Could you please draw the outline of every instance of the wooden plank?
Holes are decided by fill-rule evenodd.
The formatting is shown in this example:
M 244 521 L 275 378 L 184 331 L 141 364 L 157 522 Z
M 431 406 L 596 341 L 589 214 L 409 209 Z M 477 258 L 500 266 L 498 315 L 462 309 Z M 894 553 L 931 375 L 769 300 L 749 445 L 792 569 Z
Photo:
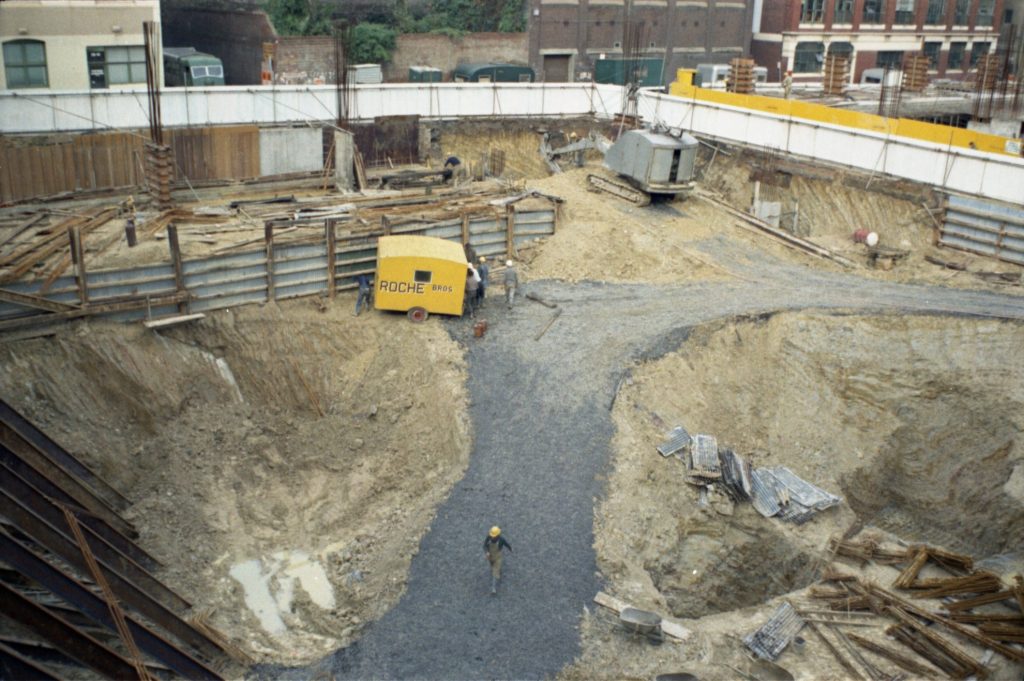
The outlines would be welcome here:
M 128 299 L 91 305 L 87 307 L 55 313 L 30 316 L 4 320 L 0 320 L 0 331 L 56 321 L 61 321 L 90 316 L 143 309 L 150 307 L 161 307 L 178 303 L 188 298 L 188 293 L 176 293 L 156 296 L 142 297 L 135 297 Z
M 273 235 L 273 225 L 269 222 L 265 224 L 265 232 L 266 268 L 267 292 L 267 302 L 271 301 L 275 299 L 274 281 L 274 258 Z
M 192 313 L 187 314 L 148 320 L 144 321 L 143 324 L 147 329 L 157 329 L 205 318 L 205 313 Z
M 186 289 L 184 281 L 183 266 L 181 253 L 176 225 L 172 223 L 167 225 L 167 235 L 170 254 L 174 271 L 175 287 L 179 293 L 184 293 Z M 188 303 L 184 300 L 178 304 L 179 312 L 183 314 L 187 312 L 188 308 Z
M 327 265 L 327 278 L 328 296 L 332 301 L 336 296 L 336 221 L 332 219 L 325 220 L 325 233 Z
M 669 618 L 662 617 L 661 627 L 663 632 L 668 636 L 679 641 L 686 641 L 692 636 L 692 632 L 688 629 L 678 622 Z M 619 614 L 630 605 L 604 592 L 598 592 L 594 598 L 594 602 Z
M 80 229 L 77 227 L 69 227 L 68 232 L 71 258 L 75 266 L 75 277 L 81 305 L 87 305 L 89 300 L 84 256 Z
M 0 288 L 0 301 L 8 302 L 28 307 L 54 312 L 60 312 L 78 308 L 77 306 L 65 303 L 54 301 L 38 296 L 21 293 Z
M 44 213 L 39 213 L 29 219 L 16 227 L 14 231 L 0 242 L 0 247 L 14 240 L 28 229 L 48 217 Z

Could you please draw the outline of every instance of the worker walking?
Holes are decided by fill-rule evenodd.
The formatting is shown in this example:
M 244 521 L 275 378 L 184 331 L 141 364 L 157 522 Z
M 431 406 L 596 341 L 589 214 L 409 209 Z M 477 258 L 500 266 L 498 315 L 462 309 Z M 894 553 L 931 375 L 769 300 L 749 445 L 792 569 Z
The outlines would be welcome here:
M 482 307 L 484 303 L 486 288 L 488 283 L 489 267 L 485 256 L 481 256 L 479 259 L 479 265 L 477 269 L 480 279 L 476 299 L 477 307 Z
M 511 309 L 514 303 L 514 299 L 518 283 L 518 276 L 512 260 L 506 260 L 506 268 L 503 277 L 503 283 L 505 291 L 506 301 L 508 308 Z
M 786 72 L 785 77 L 782 82 L 784 93 L 784 97 L 789 100 L 791 92 L 793 80 L 792 77 L 792 69 Z
M 502 549 L 504 548 L 511 552 L 513 548 L 501 534 L 501 529 L 497 526 L 493 526 L 484 541 L 484 546 L 485 556 L 490 564 L 491 570 L 491 595 L 496 594 L 498 583 L 501 577 L 502 561 L 503 556 Z
M 480 284 L 480 277 L 475 268 L 471 264 L 467 268 L 464 301 L 464 314 L 468 313 L 471 318 L 475 318 L 475 311 L 477 299 L 477 294 Z
M 354 316 L 359 316 L 364 301 L 368 309 L 371 307 L 371 295 L 372 287 L 369 277 L 365 274 L 360 274 L 356 279 L 358 287 L 358 293 Z

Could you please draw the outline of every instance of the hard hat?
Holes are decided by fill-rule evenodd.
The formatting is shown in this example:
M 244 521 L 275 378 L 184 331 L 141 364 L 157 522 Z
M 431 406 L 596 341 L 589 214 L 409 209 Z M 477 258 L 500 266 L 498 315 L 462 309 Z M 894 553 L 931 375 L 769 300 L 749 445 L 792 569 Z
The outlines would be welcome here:
M 485 263 L 486 261 L 486 257 L 484 256 L 480 256 L 479 261 L 481 263 Z
M 793 71 L 791 70 L 787 70 L 787 75 L 792 75 Z
M 510 267 L 513 266 L 513 261 L 511 260 L 507 260 L 506 262 L 506 266 Z
M 499 536 L 501 532 L 500 528 L 498 526 L 494 526 L 490 529 L 489 533 L 490 537 L 495 538 Z

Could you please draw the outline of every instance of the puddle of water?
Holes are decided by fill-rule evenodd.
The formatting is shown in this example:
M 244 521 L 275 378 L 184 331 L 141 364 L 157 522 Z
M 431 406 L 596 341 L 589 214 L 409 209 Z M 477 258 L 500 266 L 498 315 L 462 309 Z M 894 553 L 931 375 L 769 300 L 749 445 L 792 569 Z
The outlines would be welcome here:
M 335 607 L 334 592 L 321 562 L 310 558 L 306 552 L 294 550 L 274 553 L 264 564 L 259 558 L 234 564 L 229 571 L 230 575 L 243 586 L 246 604 L 260 621 L 262 627 L 271 634 L 283 634 L 288 630 L 281 615 L 293 615 L 292 608 L 296 584 L 308 595 L 313 604 L 327 611 Z M 321 552 L 319 556 L 325 556 L 326 552 Z

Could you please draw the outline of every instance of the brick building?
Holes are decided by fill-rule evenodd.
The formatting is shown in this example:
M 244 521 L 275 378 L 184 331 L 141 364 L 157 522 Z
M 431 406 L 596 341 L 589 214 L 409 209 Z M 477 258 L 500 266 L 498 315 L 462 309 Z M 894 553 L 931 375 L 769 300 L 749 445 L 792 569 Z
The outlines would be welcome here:
M 622 58 L 627 25 L 639 25 L 640 40 L 638 57 L 662 61 L 662 82 L 671 82 L 677 68 L 695 66 L 699 63 L 723 63 L 749 52 L 754 0 L 531 0 L 529 11 L 530 63 L 543 81 L 560 82 L 592 79 L 598 60 Z
M 930 59 L 930 76 L 961 79 L 976 65 L 979 58 L 995 48 L 1003 15 L 1004 0 L 759 0 L 753 23 L 760 28 L 752 38 L 751 53 L 757 63 L 769 69 L 769 79 L 778 80 L 782 71 L 792 68 L 796 82 L 820 80 L 824 57 L 829 51 L 851 55 L 851 80 L 858 83 L 866 68 L 900 67 L 906 54 L 921 52 Z

